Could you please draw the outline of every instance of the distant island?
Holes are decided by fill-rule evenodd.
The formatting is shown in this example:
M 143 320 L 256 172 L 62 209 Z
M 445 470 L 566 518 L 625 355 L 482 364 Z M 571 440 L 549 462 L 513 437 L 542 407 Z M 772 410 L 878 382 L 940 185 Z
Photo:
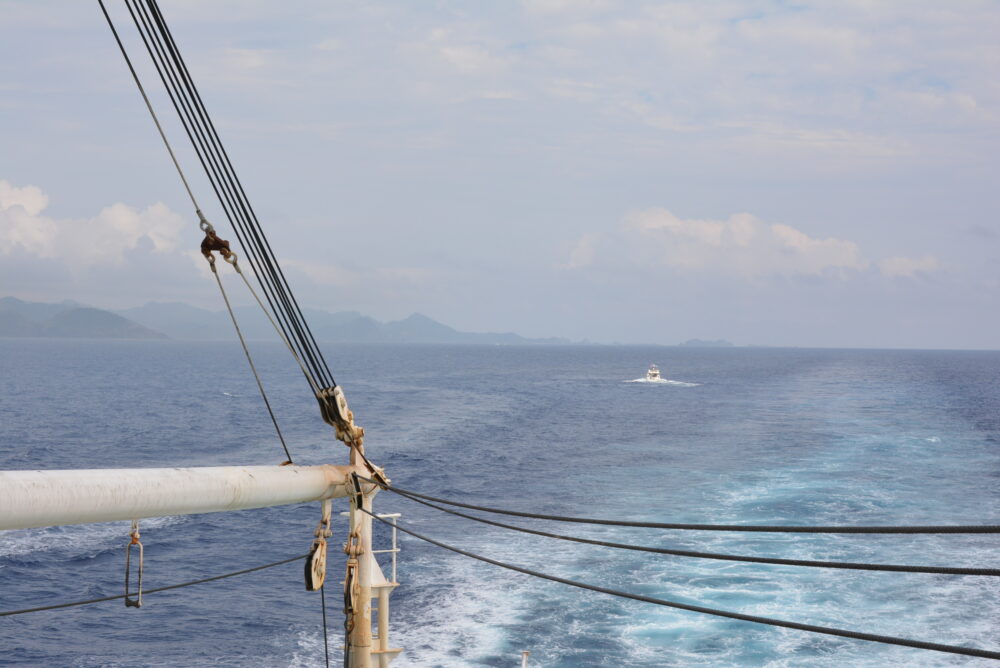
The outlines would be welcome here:
M 180 303 L 148 303 L 144 306 L 116 311 L 93 308 L 76 302 L 42 303 L 24 301 L 13 297 L 0 298 L 0 337 L 41 338 L 142 339 L 168 339 L 195 341 L 232 341 L 235 335 L 231 321 L 226 311 L 211 311 Z M 569 344 L 569 339 L 555 338 L 531 339 L 512 333 L 479 333 L 461 332 L 417 312 L 402 320 L 384 323 L 357 312 L 330 312 L 304 308 L 304 314 L 318 341 L 340 343 L 399 343 L 520 345 L 537 344 Z M 250 340 L 279 340 L 273 328 L 258 308 L 238 308 L 237 314 L 243 334 Z
M 0 300 L 0 337 L 49 338 L 101 338 L 124 339 L 167 339 L 166 335 L 109 311 L 89 307 L 70 301 L 54 304 L 26 302 L 12 297 L 5 297 Z
M 0 299 L 0 338 L 59 338 L 206 341 L 232 341 L 236 335 L 227 311 L 212 311 L 177 302 L 150 302 L 142 306 L 114 311 L 96 308 L 70 300 L 54 303 L 31 302 L 8 296 Z M 403 320 L 382 322 L 356 311 L 331 312 L 307 308 L 302 311 L 317 341 L 332 343 L 465 344 L 503 345 L 562 345 L 575 343 L 565 338 L 527 338 L 511 332 L 499 333 L 463 332 L 415 312 Z M 240 307 L 236 312 L 244 336 L 250 341 L 279 341 L 272 325 L 257 307 Z M 707 340 L 694 338 L 675 345 L 688 348 L 715 348 L 734 347 L 733 343 L 723 339 Z
M 710 347 L 714 348 L 727 347 L 734 347 L 733 343 L 723 339 L 713 340 L 704 340 L 695 338 L 688 340 L 677 345 L 680 347 Z

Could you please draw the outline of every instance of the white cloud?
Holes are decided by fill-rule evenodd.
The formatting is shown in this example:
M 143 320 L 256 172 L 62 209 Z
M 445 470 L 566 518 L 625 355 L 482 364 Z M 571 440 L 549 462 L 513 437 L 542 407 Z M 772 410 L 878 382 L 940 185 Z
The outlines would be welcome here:
M 873 266 L 855 241 L 833 237 L 814 237 L 790 225 L 765 222 L 748 213 L 736 213 L 725 219 L 683 219 L 663 207 L 629 212 L 615 231 L 606 234 L 586 233 L 576 241 L 565 263 L 556 266 L 560 269 L 581 270 L 592 266 L 605 267 L 612 265 L 620 272 L 631 272 L 641 267 L 742 278 L 825 276 L 841 279 L 867 271 Z M 939 270 L 940 264 L 936 257 L 929 255 L 923 257 L 891 256 L 874 263 L 881 276 L 913 278 Z
M 593 261 L 597 249 L 596 245 L 600 238 L 600 235 L 596 233 L 585 233 L 577 242 L 570 254 L 568 262 L 557 267 L 563 269 L 576 269 L 590 265 Z
M 896 256 L 886 258 L 878 262 L 879 269 L 885 277 L 894 277 L 915 278 L 919 275 L 931 273 L 939 269 L 940 264 L 936 257 L 928 255 L 919 258 Z
M 523 4 L 528 13 L 545 14 L 552 14 L 571 13 L 575 15 L 605 10 L 610 8 L 614 5 L 607 0 L 523 0 Z
M 286 260 L 281 264 L 298 270 L 314 282 L 322 286 L 346 287 L 356 282 L 359 278 L 354 272 L 339 266 L 328 263 L 320 263 L 298 260 Z
M 28 215 L 35 215 L 48 206 L 48 198 L 37 186 L 16 187 L 4 180 L 0 180 L 0 211 L 17 206 L 22 207 Z
M 503 54 L 504 42 L 492 38 L 478 37 L 480 30 L 471 26 L 464 30 L 453 28 L 435 28 L 422 40 L 405 44 L 401 47 L 401 51 L 408 56 L 428 58 L 447 64 L 449 70 L 471 76 L 496 76 L 506 71 L 510 66 L 513 59 L 509 54 Z
M 99 265 L 120 264 L 127 253 L 134 250 L 145 240 L 155 253 L 169 253 L 177 248 L 181 231 L 187 223 L 181 216 L 172 212 L 161 202 L 140 210 L 118 203 L 102 209 L 96 216 L 82 219 L 49 217 L 42 214 L 48 203 L 48 198 L 39 188 L 32 186 L 16 187 L 4 180 L 0 180 L 0 255 L 24 254 L 43 259 L 57 260 L 76 271 Z
M 637 235 L 643 252 L 655 263 L 679 269 L 737 275 L 746 277 L 839 274 L 867 269 L 869 263 L 864 258 L 858 245 L 851 241 L 834 238 L 814 238 L 788 225 L 766 223 L 747 213 L 735 214 L 724 220 L 681 219 L 666 209 L 656 208 L 633 212 L 627 215 L 623 225 L 625 234 Z

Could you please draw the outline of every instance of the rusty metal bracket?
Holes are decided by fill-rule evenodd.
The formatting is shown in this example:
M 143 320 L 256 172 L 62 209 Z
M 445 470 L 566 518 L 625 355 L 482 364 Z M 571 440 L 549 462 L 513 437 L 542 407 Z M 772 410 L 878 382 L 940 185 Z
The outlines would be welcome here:
M 356 509 L 361 509 L 363 505 L 363 498 L 364 494 L 359 476 L 356 472 L 351 472 L 351 480 L 353 489 L 353 493 L 351 498 L 351 502 Z
M 132 520 L 132 526 L 130 534 L 130 541 L 126 548 L 125 579 L 125 591 L 124 602 L 127 607 L 132 607 L 139 608 L 142 604 L 142 587 L 144 564 L 144 549 L 140 539 L 139 524 L 139 520 Z M 138 547 L 138 556 L 137 583 L 136 594 L 133 598 L 130 594 L 131 558 L 133 545 Z
M 347 560 L 344 584 L 344 600 L 345 630 L 348 636 L 353 632 L 354 626 L 354 610 L 356 606 L 357 594 L 356 590 L 358 561 L 356 557 L 352 557 Z

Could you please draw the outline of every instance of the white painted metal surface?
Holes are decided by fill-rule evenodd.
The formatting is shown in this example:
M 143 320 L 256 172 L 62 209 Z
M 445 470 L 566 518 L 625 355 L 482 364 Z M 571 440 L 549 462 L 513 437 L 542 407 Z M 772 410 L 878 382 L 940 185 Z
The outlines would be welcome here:
M 175 515 L 205 513 L 275 506 L 347 496 L 348 476 L 354 470 L 366 476 L 367 470 L 351 466 L 269 466 L 133 469 L 0 471 L 0 530 L 41 527 Z

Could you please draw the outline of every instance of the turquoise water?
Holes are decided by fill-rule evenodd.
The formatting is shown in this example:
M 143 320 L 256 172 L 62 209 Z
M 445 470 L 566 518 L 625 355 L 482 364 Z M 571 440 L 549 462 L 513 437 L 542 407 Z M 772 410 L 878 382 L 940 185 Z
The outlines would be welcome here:
M 339 346 L 326 353 L 367 433 L 368 452 L 400 486 L 477 503 L 548 513 L 670 521 L 817 524 L 997 523 L 1000 518 L 1000 353 L 611 347 Z M 537 580 L 463 558 L 403 535 L 391 641 L 407 650 L 394 666 L 514 666 L 528 649 L 534 666 L 785 666 L 986 665 L 990 662 L 764 627 L 626 601 Z M 278 464 L 283 457 L 237 345 L 164 342 L 76 342 L 0 340 L 0 469 L 246 464 Z M 684 559 L 563 543 L 474 524 L 381 493 L 375 506 L 429 536 L 493 558 L 607 587 L 751 614 L 995 650 L 1000 647 L 1000 586 L 990 578 L 834 571 Z M 295 565 L 149 597 L 137 612 L 117 602 L 0 619 L 0 664 L 87 666 L 178 665 L 317 666 L 323 657 L 318 596 L 303 590 L 300 565 Z M 306 552 L 318 517 L 318 504 L 143 521 L 148 588 L 203 577 Z M 996 536 L 847 536 L 685 533 L 536 523 L 542 529 L 621 542 L 781 557 L 943 565 L 997 566 Z M 120 593 L 127 523 L 0 533 L 0 608 L 8 609 Z M 332 438 L 292 363 L 277 346 L 259 345 L 257 359 L 297 463 L 345 462 L 347 449 Z M 655 362 L 674 383 L 631 383 Z M 328 596 L 336 646 L 339 595 Z M 339 575 L 344 557 L 333 549 L 330 568 Z

